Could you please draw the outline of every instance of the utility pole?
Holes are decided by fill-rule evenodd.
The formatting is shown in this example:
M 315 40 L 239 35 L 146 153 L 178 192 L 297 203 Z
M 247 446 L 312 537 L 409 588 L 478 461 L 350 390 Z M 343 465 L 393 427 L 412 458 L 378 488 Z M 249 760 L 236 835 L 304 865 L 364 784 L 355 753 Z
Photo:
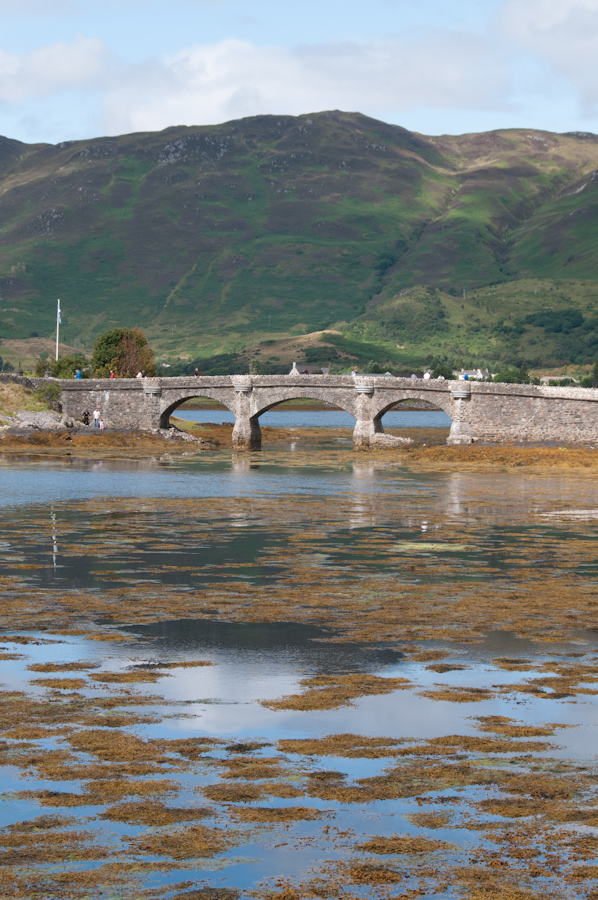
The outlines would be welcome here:
M 61 323 L 61 319 L 60 298 L 57 301 L 57 310 L 56 333 L 56 341 L 55 360 L 58 361 L 59 355 L 59 327 Z

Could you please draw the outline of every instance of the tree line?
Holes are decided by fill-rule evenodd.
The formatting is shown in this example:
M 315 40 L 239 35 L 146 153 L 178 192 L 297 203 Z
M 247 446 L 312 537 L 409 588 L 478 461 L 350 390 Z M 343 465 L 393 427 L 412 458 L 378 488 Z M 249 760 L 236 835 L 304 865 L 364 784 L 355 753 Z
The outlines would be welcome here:
M 41 357 L 36 366 L 35 375 L 42 378 L 48 371 L 52 378 L 74 378 L 78 371 L 82 378 L 88 377 L 107 378 L 111 377 L 126 378 L 135 377 L 138 373 L 150 377 L 155 375 L 155 358 L 144 334 L 140 329 L 115 328 L 99 336 L 95 343 L 91 362 L 81 353 L 61 357 L 57 360 Z

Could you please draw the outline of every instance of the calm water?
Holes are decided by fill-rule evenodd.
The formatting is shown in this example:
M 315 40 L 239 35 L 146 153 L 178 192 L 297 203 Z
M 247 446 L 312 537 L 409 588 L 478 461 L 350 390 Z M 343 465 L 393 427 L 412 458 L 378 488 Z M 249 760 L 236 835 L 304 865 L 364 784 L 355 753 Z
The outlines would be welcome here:
M 318 465 L 316 447 L 313 463 L 298 467 L 277 463 L 265 453 L 231 459 L 223 454 L 206 455 L 199 461 L 145 460 L 128 462 L 79 460 L 38 462 L 18 464 L 0 458 L 0 506 L 25 506 L 38 503 L 66 502 L 94 498 L 142 497 L 159 498 L 205 498 L 292 494 L 311 496 L 396 492 L 407 493 L 413 490 L 428 492 L 435 478 L 423 480 L 405 470 L 390 478 L 370 465 L 348 463 L 342 467 Z
M 39 676 L 27 671 L 28 663 L 87 659 L 108 671 L 127 671 L 132 664 L 189 659 L 209 660 L 213 665 L 205 668 L 170 670 L 168 678 L 151 686 L 151 693 L 162 699 L 168 718 L 158 726 L 151 725 L 141 729 L 146 735 L 161 736 L 209 734 L 233 740 L 250 739 L 277 740 L 287 737 L 317 737 L 333 733 L 425 739 L 449 733 L 475 734 L 472 715 L 508 715 L 521 719 L 521 699 L 490 700 L 469 704 L 440 703 L 420 696 L 417 691 L 434 686 L 440 676 L 383 644 L 327 644 L 333 630 L 289 623 L 232 623 L 203 620 L 176 620 L 146 626 L 127 626 L 131 636 L 141 638 L 138 644 L 99 643 L 75 637 L 61 638 L 58 644 L 42 632 L 37 634 L 42 644 L 24 648 L 18 644 L 11 647 L 9 635 L 1 643 L 23 655 L 23 662 L 0 662 L 4 687 L 18 690 L 26 687 L 42 697 L 44 692 L 31 681 Z M 299 691 L 300 678 L 357 671 L 373 672 L 391 677 L 407 677 L 417 683 L 417 689 L 357 699 L 351 707 L 320 711 L 270 710 L 259 703 Z M 447 662 L 469 664 L 472 668 L 443 674 L 442 681 L 448 685 L 487 687 L 498 679 L 505 683 L 521 680 L 521 673 L 500 672 L 491 664 L 494 657 L 505 656 L 547 659 L 546 646 L 499 631 L 490 633 L 472 650 L 459 644 L 437 643 L 429 646 L 448 648 Z M 557 756 L 594 760 L 598 743 L 598 705 L 593 697 L 580 705 L 532 697 L 525 699 L 525 722 L 537 724 L 549 721 L 576 727 L 559 732 Z M 585 647 L 598 650 L 598 634 L 579 631 L 574 642 L 554 646 L 548 656 Z M 0 805 L 0 811 L 8 822 L 14 813 Z
M 2 690 L 24 690 L 31 696 L 48 697 L 29 664 L 83 659 L 95 663 L 99 671 L 124 672 L 137 665 L 202 659 L 212 666 L 169 670 L 168 677 L 150 686 L 157 722 L 135 725 L 133 732 L 148 737 L 218 737 L 233 741 L 270 741 L 345 733 L 415 739 L 476 733 L 472 716 L 506 716 L 532 724 L 548 722 L 571 726 L 558 732 L 557 758 L 593 761 L 598 743 L 598 702 L 589 694 L 573 701 L 506 692 L 475 703 L 431 700 L 420 693 L 437 685 L 488 688 L 521 682 L 522 672 L 497 669 L 496 657 L 548 660 L 598 650 L 598 632 L 578 626 L 567 643 L 543 644 L 494 630 L 473 643 L 446 640 L 426 643 L 426 648 L 445 650 L 446 661 L 465 668 L 439 673 L 403 653 L 395 642 L 328 643 L 335 629 L 294 621 L 291 606 L 284 622 L 238 622 L 188 617 L 169 613 L 170 598 L 207 593 L 215 599 L 248 591 L 248 601 L 304 578 L 306 600 L 315 582 L 337 592 L 341 603 L 344 588 L 363 583 L 368 602 L 377 602 L 367 586 L 373 578 L 400 592 L 401 585 L 475 583 L 483 590 L 516 581 L 530 564 L 558 578 L 561 550 L 568 541 L 583 541 L 587 555 L 570 563 L 569 572 L 593 584 L 598 574 L 592 543 L 598 550 L 598 483 L 582 476 L 538 476 L 515 473 L 420 473 L 368 457 L 330 456 L 308 446 L 296 458 L 269 450 L 245 458 L 212 452 L 187 461 L 0 461 L 0 577 L 10 595 L 45 596 L 49 605 L 66 590 L 92 601 L 112 591 L 121 599 L 116 618 L 95 626 L 130 636 L 128 642 L 86 640 L 85 636 L 39 634 L 39 645 L 13 644 L 6 630 L 2 648 L 23 658 L 0 660 Z M 209 864 L 183 875 L 230 887 L 253 888 L 261 879 L 299 875 L 333 851 L 301 849 L 301 842 L 323 825 L 296 822 L 289 833 L 299 842 L 293 852 L 259 837 L 226 859 L 211 882 Z M 301 678 L 349 672 L 408 678 L 414 688 L 354 699 L 353 705 L 329 710 L 273 710 L 262 703 L 301 691 Z M 418 833 L 404 817 L 420 809 L 415 798 L 364 805 L 311 800 L 339 828 L 366 834 Z M 0 822 L 5 825 L 41 814 L 32 800 L 14 798 L 14 791 L 27 786 L 10 766 L 0 766 Z M 381 773 L 388 760 L 327 757 L 321 764 L 354 779 Z M 165 611 L 160 621 L 130 622 L 126 606 L 140 596 L 160 597 Z M 346 413 L 266 413 L 261 423 L 297 427 Z M 210 771 L 202 775 L 177 774 L 179 804 L 197 803 L 196 787 L 216 777 Z M 112 826 L 95 818 L 102 807 L 84 807 L 74 813 L 88 816 L 85 827 L 104 832 Z M 465 831 L 440 829 L 433 834 L 464 846 L 470 839 Z M 226 415 L 212 411 L 188 411 L 188 419 L 219 421 Z M 78 791 L 81 783 L 43 781 L 44 789 Z M 184 877 L 177 871 L 151 876 L 161 888 Z M 395 413 L 404 417 L 430 417 L 429 426 L 438 427 L 441 413 Z M 136 835 L 141 827 L 113 825 L 113 835 Z M 90 698 L 98 693 L 91 684 L 79 691 Z M 278 799 L 268 805 L 303 803 Z
M 354 428 L 355 418 L 345 411 L 327 410 L 310 410 L 286 411 L 272 410 L 260 415 L 260 424 L 264 426 L 291 428 L 319 427 L 334 428 Z M 452 421 L 444 411 L 388 411 L 382 418 L 383 426 L 390 428 L 450 428 Z M 198 422 L 234 423 L 235 417 L 230 411 L 223 409 L 201 410 L 179 409 L 174 415 L 187 420 Z

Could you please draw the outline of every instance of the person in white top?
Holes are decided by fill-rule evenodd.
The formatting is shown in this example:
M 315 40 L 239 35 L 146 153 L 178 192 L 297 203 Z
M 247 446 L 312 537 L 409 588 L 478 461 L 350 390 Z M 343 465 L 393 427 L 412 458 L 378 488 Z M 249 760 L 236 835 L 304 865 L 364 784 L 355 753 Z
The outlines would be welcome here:
M 95 408 L 93 414 L 94 426 L 95 428 L 99 428 L 100 417 L 100 413 L 99 409 Z

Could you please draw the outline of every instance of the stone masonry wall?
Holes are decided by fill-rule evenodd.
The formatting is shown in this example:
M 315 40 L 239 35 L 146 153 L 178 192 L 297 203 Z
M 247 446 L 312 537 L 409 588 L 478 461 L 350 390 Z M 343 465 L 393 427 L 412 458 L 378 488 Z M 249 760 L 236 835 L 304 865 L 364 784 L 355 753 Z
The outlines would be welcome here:
M 375 434 L 382 432 L 381 415 L 392 405 L 408 399 L 425 400 L 446 411 L 453 421 L 448 443 L 491 442 L 546 442 L 598 443 L 598 390 L 577 388 L 447 381 L 443 382 L 369 376 L 251 376 L 186 377 L 181 378 L 60 380 L 62 409 L 67 415 L 80 419 L 84 409 L 99 409 L 107 427 L 151 430 L 167 424 L 168 417 L 184 400 L 199 396 L 208 396 L 220 401 L 237 416 L 233 439 L 240 446 L 259 446 L 259 415 L 283 400 L 304 397 L 335 404 L 356 418 L 355 446 L 369 447 Z M 45 383 L 45 379 L 27 379 L 32 387 Z
M 97 406 L 107 427 L 120 428 L 130 428 L 134 430 L 151 430 L 152 426 L 151 415 L 141 379 L 94 379 L 68 380 L 56 380 L 62 388 L 61 403 L 64 414 L 76 419 L 81 419 L 84 410 L 88 409 L 91 414 Z M 31 379 L 35 386 L 46 383 L 51 379 Z
M 462 416 L 462 422 L 474 440 L 493 442 L 515 441 L 526 442 L 598 442 L 598 390 L 580 388 L 490 384 L 471 385 L 471 399 L 460 402 L 465 409 Z

